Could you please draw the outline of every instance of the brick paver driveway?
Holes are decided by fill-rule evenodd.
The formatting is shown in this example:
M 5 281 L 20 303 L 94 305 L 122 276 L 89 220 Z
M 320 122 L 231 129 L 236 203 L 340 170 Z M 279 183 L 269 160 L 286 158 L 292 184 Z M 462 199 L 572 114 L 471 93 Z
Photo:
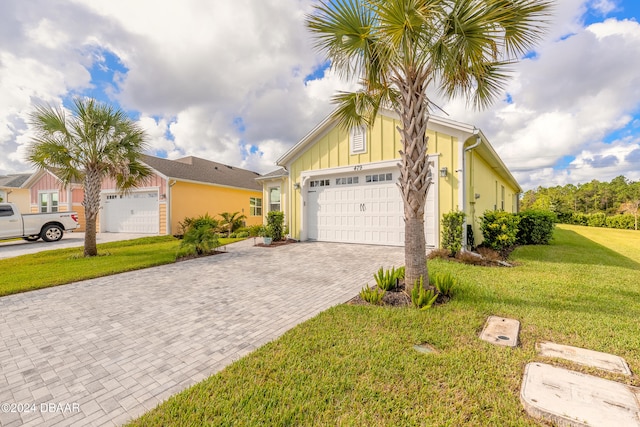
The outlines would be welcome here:
M 346 301 L 355 295 L 365 283 L 373 283 L 372 273 L 382 266 L 403 265 L 403 248 L 321 243 L 300 243 L 276 248 L 262 248 L 243 245 L 234 246 L 225 254 L 0 298 L 0 426 L 120 425 L 142 414 L 170 396 L 202 380 L 256 348 L 281 335 L 292 327 L 329 307 Z

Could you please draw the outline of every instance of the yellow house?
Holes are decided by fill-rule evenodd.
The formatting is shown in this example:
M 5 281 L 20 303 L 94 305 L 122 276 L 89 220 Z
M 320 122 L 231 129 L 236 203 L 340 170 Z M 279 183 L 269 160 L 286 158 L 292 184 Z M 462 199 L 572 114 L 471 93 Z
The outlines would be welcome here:
M 195 157 L 187 157 L 176 160 L 169 160 L 143 154 L 142 161 L 152 169 L 152 175 L 135 189 L 124 194 L 117 191 L 115 182 L 109 178 L 103 181 L 101 191 L 101 209 L 98 220 L 98 232 L 120 232 L 158 234 L 163 235 L 177 234 L 182 231 L 179 224 L 186 218 L 208 214 L 214 217 L 224 212 L 238 212 L 246 217 L 246 225 L 262 224 L 262 186 L 256 182 L 258 173 Z M 77 231 L 84 231 L 83 187 L 76 182 L 64 188 L 53 170 L 37 171 L 25 184 L 30 192 L 30 205 L 26 212 L 78 211 L 81 228 Z
M 345 129 L 329 116 L 276 162 L 282 168 L 257 179 L 262 183 L 265 214 L 270 210 L 282 210 L 292 238 L 296 239 L 400 246 L 404 245 L 403 203 L 398 187 L 401 140 L 397 128 L 401 124 L 396 114 L 390 111 L 381 111 L 372 127 Z M 428 247 L 439 247 L 441 238 L 440 220 L 445 213 L 462 210 L 466 213 L 466 222 L 472 227 L 463 227 L 465 245 L 473 238 L 476 245 L 482 240 L 478 220 L 486 210 L 518 211 L 518 196 L 522 189 L 491 146 L 483 133 L 473 126 L 448 119 L 431 116 L 427 132 L 429 160 L 434 182 L 428 192 L 425 213 L 425 236 Z
M 14 203 L 22 213 L 27 213 L 30 211 L 29 194 L 29 189 L 24 186 L 25 183 L 32 174 L 30 172 L 25 174 L 12 174 L 0 176 L 0 201 L 7 203 Z

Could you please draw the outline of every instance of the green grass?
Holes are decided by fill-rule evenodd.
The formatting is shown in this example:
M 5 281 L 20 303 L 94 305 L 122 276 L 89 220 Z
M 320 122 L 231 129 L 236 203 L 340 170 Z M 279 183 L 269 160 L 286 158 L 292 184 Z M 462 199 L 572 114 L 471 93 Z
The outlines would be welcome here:
M 83 247 L 52 250 L 0 260 L 0 296 L 53 286 L 144 268 L 175 262 L 180 241 L 171 236 L 156 236 L 137 239 L 99 244 L 98 248 L 99 256 L 88 258 L 82 257 Z M 220 238 L 220 244 L 225 245 L 242 239 Z
M 138 426 L 189 425 L 239 426 L 246 425 L 397 425 L 485 426 L 489 425 L 538 426 L 524 411 L 518 397 L 525 364 L 535 360 L 546 361 L 535 353 L 535 342 L 546 340 L 617 354 L 625 358 L 634 372 L 640 372 L 640 250 L 640 232 L 598 229 L 560 225 L 550 246 L 530 246 L 517 249 L 511 256 L 519 265 L 514 268 L 491 268 L 471 266 L 436 260 L 429 262 L 430 272 L 451 272 L 461 283 L 451 302 L 424 312 L 412 309 L 341 305 L 326 311 L 229 366 L 218 374 L 177 395 L 133 423 Z M 477 338 L 489 314 L 514 318 L 521 322 L 520 347 L 513 349 L 494 346 Z M 640 386 L 639 381 L 556 360 L 545 359 L 552 363 Z M 413 345 L 428 342 L 438 350 L 438 354 L 422 354 L 412 349 Z

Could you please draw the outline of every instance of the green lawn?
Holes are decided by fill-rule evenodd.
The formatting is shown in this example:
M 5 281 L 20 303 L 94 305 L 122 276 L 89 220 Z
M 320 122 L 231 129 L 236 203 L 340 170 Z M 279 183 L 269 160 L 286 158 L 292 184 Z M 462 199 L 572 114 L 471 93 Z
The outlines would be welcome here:
M 430 272 L 452 272 L 462 283 L 451 303 L 423 312 L 412 309 L 341 305 L 326 311 L 229 366 L 220 373 L 177 395 L 133 423 L 141 426 L 190 425 L 351 425 L 534 426 L 539 425 L 525 414 L 518 397 L 524 367 L 529 362 L 542 359 L 536 355 L 535 342 L 546 340 L 617 354 L 625 358 L 634 372 L 640 372 L 640 232 L 568 226 L 558 226 L 551 246 L 520 247 L 511 256 L 519 265 L 514 268 L 491 268 L 462 265 L 439 260 L 429 261 Z M 488 315 L 511 317 L 521 321 L 520 347 L 514 349 L 493 346 L 477 338 Z M 439 350 L 437 354 L 418 354 L 412 346 L 426 341 Z M 602 376 L 640 386 L 639 380 L 598 372 Z M 553 359 L 557 364 L 592 373 L 597 371 Z
M 69 283 L 112 274 L 175 262 L 180 241 L 171 236 L 157 236 L 102 244 L 98 245 L 99 256 L 88 258 L 82 257 L 83 247 L 52 250 L 0 260 L 0 296 Z M 233 239 L 221 238 L 219 242 L 223 245 L 243 239 Z

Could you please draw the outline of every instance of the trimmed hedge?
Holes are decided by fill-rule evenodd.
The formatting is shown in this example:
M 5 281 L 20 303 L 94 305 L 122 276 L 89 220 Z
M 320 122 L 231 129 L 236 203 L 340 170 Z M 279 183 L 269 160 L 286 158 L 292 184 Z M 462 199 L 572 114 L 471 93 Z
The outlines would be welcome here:
M 518 225 L 520 221 L 520 217 L 516 214 L 500 211 L 486 211 L 481 219 L 481 228 L 484 238 L 483 245 L 499 252 L 503 252 L 513 246 L 517 243 Z
M 544 245 L 548 244 L 553 234 L 554 224 L 556 217 L 553 213 L 547 211 L 537 210 L 527 210 L 519 214 L 520 219 L 518 227 L 517 240 L 517 244 L 524 245 Z
M 465 213 L 460 211 L 455 212 L 451 212 L 443 215 L 442 226 L 442 247 L 448 250 L 450 255 L 452 256 L 458 253 L 462 249 L 463 225 L 465 217 Z

